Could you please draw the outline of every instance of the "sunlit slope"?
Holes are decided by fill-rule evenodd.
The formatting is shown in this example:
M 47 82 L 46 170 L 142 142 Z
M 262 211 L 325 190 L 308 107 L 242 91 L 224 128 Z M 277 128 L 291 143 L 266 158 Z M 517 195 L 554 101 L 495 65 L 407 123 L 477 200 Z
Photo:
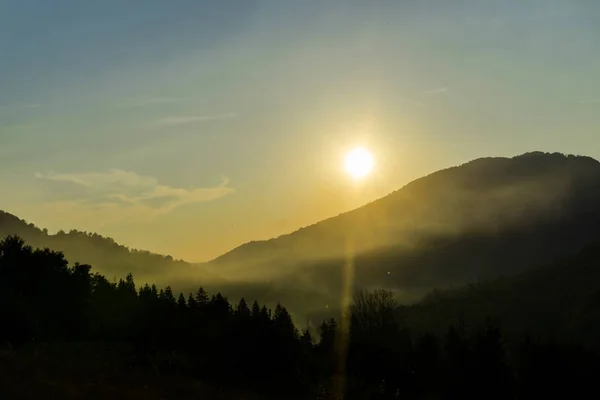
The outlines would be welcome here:
M 348 261 L 352 261 L 352 285 L 356 287 L 384 287 L 396 290 L 401 301 L 417 300 L 435 287 L 445 287 L 503 275 L 509 276 L 552 260 L 557 255 L 578 250 L 588 243 L 600 238 L 600 163 L 592 158 L 556 154 L 530 153 L 514 158 L 484 158 L 432 174 L 413 182 L 383 198 L 357 209 L 272 240 L 248 243 L 208 263 L 195 265 L 145 251 L 131 250 L 99 235 L 74 231 L 52 235 L 9 214 L 0 212 L 0 236 L 17 233 L 29 244 L 63 251 L 69 260 L 92 264 L 95 270 L 111 278 L 120 278 L 132 271 L 137 283 L 154 282 L 160 286 L 171 285 L 175 291 L 192 292 L 202 285 L 211 292 L 221 291 L 232 298 L 245 297 L 272 305 L 281 300 L 300 321 L 307 316 L 331 313 L 339 304 Z
M 450 282 L 505 273 L 512 273 L 532 264 L 544 262 L 561 253 L 577 249 L 596 238 L 600 224 L 600 162 L 587 157 L 540 153 L 530 153 L 512 158 L 484 158 L 438 172 L 412 182 L 396 192 L 353 211 L 326 220 L 272 240 L 247 243 L 212 261 L 210 268 L 238 280 L 286 279 L 310 285 L 339 284 L 342 264 L 350 250 L 354 256 L 357 283 L 366 285 L 417 286 L 426 288 L 439 282 Z

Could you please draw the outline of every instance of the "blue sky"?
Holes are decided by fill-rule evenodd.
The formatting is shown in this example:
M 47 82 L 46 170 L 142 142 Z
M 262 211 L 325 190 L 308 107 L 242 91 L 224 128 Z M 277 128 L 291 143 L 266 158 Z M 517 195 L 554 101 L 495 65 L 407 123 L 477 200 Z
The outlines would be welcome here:
M 383 1 L 126 1 L 0 0 L 0 184 L 3 188 L 1 208 L 51 230 L 76 228 L 108 235 L 125 244 L 195 260 L 209 259 L 245 241 L 276 236 L 378 198 L 425 174 L 481 156 L 510 156 L 533 150 L 558 151 L 600 157 L 600 1 L 570 0 L 491 1 L 477 0 Z M 371 149 L 377 167 L 369 178 L 360 183 L 351 181 L 341 169 L 343 153 L 357 144 Z

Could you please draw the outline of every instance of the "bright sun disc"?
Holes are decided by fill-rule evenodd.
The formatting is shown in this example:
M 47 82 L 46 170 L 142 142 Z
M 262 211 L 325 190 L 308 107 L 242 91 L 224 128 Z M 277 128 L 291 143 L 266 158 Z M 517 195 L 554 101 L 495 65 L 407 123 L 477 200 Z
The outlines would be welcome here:
M 373 159 L 370 153 L 365 149 L 360 147 L 352 150 L 347 153 L 345 157 L 345 168 L 348 173 L 354 178 L 361 178 L 365 176 L 372 170 L 373 166 Z

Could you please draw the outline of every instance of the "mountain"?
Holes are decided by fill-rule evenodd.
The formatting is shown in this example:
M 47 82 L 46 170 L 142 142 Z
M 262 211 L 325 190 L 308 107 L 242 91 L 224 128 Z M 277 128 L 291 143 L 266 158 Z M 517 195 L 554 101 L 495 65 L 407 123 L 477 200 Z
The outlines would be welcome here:
M 417 304 L 398 308 L 397 315 L 402 322 L 421 332 L 434 332 L 442 335 L 449 324 L 456 323 L 460 316 L 468 326 L 477 326 L 489 318 L 499 325 L 505 334 L 515 336 L 516 340 L 522 339 L 519 335 L 528 332 L 533 335 L 564 342 L 573 341 L 600 349 L 600 242 L 594 242 L 578 252 L 562 256 L 550 263 L 513 276 L 467 285 L 457 289 L 433 291 Z
M 231 298 L 250 297 L 273 307 L 278 300 L 285 304 L 299 322 L 304 322 L 306 317 L 331 314 L 339 307 L 343 290 L 361 287 L 382 287 L 394 290 L 403 303 L 417 302 L 434 288 L 445 288 L 500 276 L 511 276 L 552 261 L 559 255 L 580 250 L 583 246 L 600 238 L 600 162 L 588 157 L 534 152 L 511 158 L 482 158 L 423 177 L 380 199 L 354 210 L 271 240 L 247 243 L 207 263 L 192 264 L 144 251 L 132 250 L 100 235 L 76 231 L 52 235 L 7 213 L 0 213 L 0 236 L 17 233 L 29 244 L 63 251 L 69 260 L 93 265 L 95 270 L 109 277 L 122 277 L 129 272 L 133 273 L 137 283 L 152 282 L 188 293 L 202 285 L 212 292 L 220 291 Z
M 211 282 L 224 280 L 217 274 L 205 270 L 200 266 L 188 263 L 182 260 L 175 260 L 170 256 L 159 255 L 148 251 L 131 249 L 117 243 L 111 238 L 102 236 L 97 234 L 72 230 L 68 233 L 61 231 L 53 235 L 48 233 L 46 229 L 41 229 L 13 215 L 0 210 L 0 239 L 10 235 L 17 235 L 24 239 L 30 246 L 42 248 L 46 247 L 63 252 L 69 261 L 92 265 L 95 272 L 99 272 L 111 279 L 124 277 L 127 273 L 131 272 L 139 283 L 152 282 L 163 285 L 169 285 L 182 286 L 183 282 L 190 283 Z
M 320 309 L 339 303 L 344 283 L 348 261 L 352 262 L 353 287 L 386 287 L 398 291 L 404 301 L 414 301 L 435 287 L 446 287 L 476 280 L 515 274 L 535 266 L 549 262 L 561 254 L 578 250 L 588 243 L 600 237 L 600 162 L 588 157 L 534 152 L 511 158 L 484 158 L 438 172 L 412 182 L 389 195 L 357 209 L 271 240 L 247 243 L 208 263 L 207 267 L 240 281 L 270 282 L 264 286 L 272 292 L 288 297 L 297 292 Z M 293 304 L 293 299 L 286 298 L 286 304 Z

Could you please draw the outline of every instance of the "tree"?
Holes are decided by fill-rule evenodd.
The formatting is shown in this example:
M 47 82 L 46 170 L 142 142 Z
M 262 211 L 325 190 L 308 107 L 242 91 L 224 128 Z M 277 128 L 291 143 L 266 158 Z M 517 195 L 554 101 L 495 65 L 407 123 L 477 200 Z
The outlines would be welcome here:
M 252 305 L 251 314 L 252 317 L 255 318 L 259 318 L 261 313 L 260 307 L 257 301 L 255 300 Z
M 275 328 L 279 336 L 287 340 L 291 341 L 297 339 L 298 334 L 293 322 L 291 316 L 285 307 L 284 307 L 278 302 L 275 309 L 273 316 L 273 320 Z
M 338 325 L 334 318 L 329 318 L 331 319 L 323 321 L 320 327 L 319 332 L 321 338 L 318 346 L 328 351 L 333 351 L 335 342 L 338 335 Z
M 177 302 L 178 307 L 180 310 L 184 310 L 187 309 L 187 303 L 183 293 L 180 293 Z
M 141 288 L 140 288 L 138 296 L 139 296 L 140 300 L 147 303 L 151 301 L 156 298 L 153 294 L 152 290 L 148 284 L 147 283 Z
M 242 297 L 239 302 L 236 308 L 235 313 L 238 318 L 240 318 L 245 319 L 250 317 L 250 311 L 244 298 Z
M 219 292 L 211 298 L 210 306 L 216 317 L 222 318 L 226 317 L 230 313 L 231 309 L 230 303 L 229 303 L 227 298 L 222 296 L 220 292 Z
M 199 307 L 203 307 L 209 304 L 209 298 L 207 293 L 202 286 L 197 290 L 196 295 L 196 302 Z
M 160 300 L 161 300 L 167 304 L 172 305 L 176 304 L 175 303 L 175 298 L 173 294 L 172 290 L 170 286 L 166 286 L 166 287 L 163 292 L 162 288 L 161 291 L 159 295 Z
M 384 290 L 367 291 L 362 290 L 356 292 L 349 310 L 350 318 L 350 344 L 348 348 L 348 357 L 351 374 L 360 378 L 353 381 L 357 385 L 372 391 L 376 388 L 389 397 L 393 397 L 401 388 L 406 392 L 412 379 L 409 358 L 411 350 L 410 337 L 406 331 L 401 332 L 394 316 L 396 301 L 392 292 Z
M 90 265 L 75 263 L 71 271 L 72 285 L 72 297 L 70 302 L 72 309 L 72 315 L 74 322 L 74 329 L 79 332 L 72 332 L 81 335 L 86 335 L 90 327 L 89 324 L 89 314 L 91 310 L 91 304 L 92 288 L 90 271 L 91 267 Z
M 128 273 L 125 279 L 126 280 L 120 279 L 117 287 L 120 292 L 125 296 L 126 296 L 131 299 L 137 297 L 137 293 L 133 277 L 131 273 Z
M 354 293 L 353 301 L 349 309 L 351 320 L 351 334 L 354 340 L 369 340 L 380 341 L 397 333 L 398 327 L 394 314 L 397 304 L 393 292 L 384 290 L 376 290 L 371 292 L 363 290 L 360 290 Z
M 192 293 L 189 293 L 188 299 L 187 302 L 189 308 L 192 309 L 196 309 L 198 305 L 198 304 Z
M 261 309 L 261 310 L 260 314 L 263 321 L 263 322 L 267 322 L 270 321 L 271 317 L 271 311 L 267 309 L 267 308 L 264 304 Z
M 300 341 L 302 346 L 305 351 L 308 350 L 312 349 L 313 345 L 313 341 L 312 336 L 307 328 L 302 334 L 300 338 Z

